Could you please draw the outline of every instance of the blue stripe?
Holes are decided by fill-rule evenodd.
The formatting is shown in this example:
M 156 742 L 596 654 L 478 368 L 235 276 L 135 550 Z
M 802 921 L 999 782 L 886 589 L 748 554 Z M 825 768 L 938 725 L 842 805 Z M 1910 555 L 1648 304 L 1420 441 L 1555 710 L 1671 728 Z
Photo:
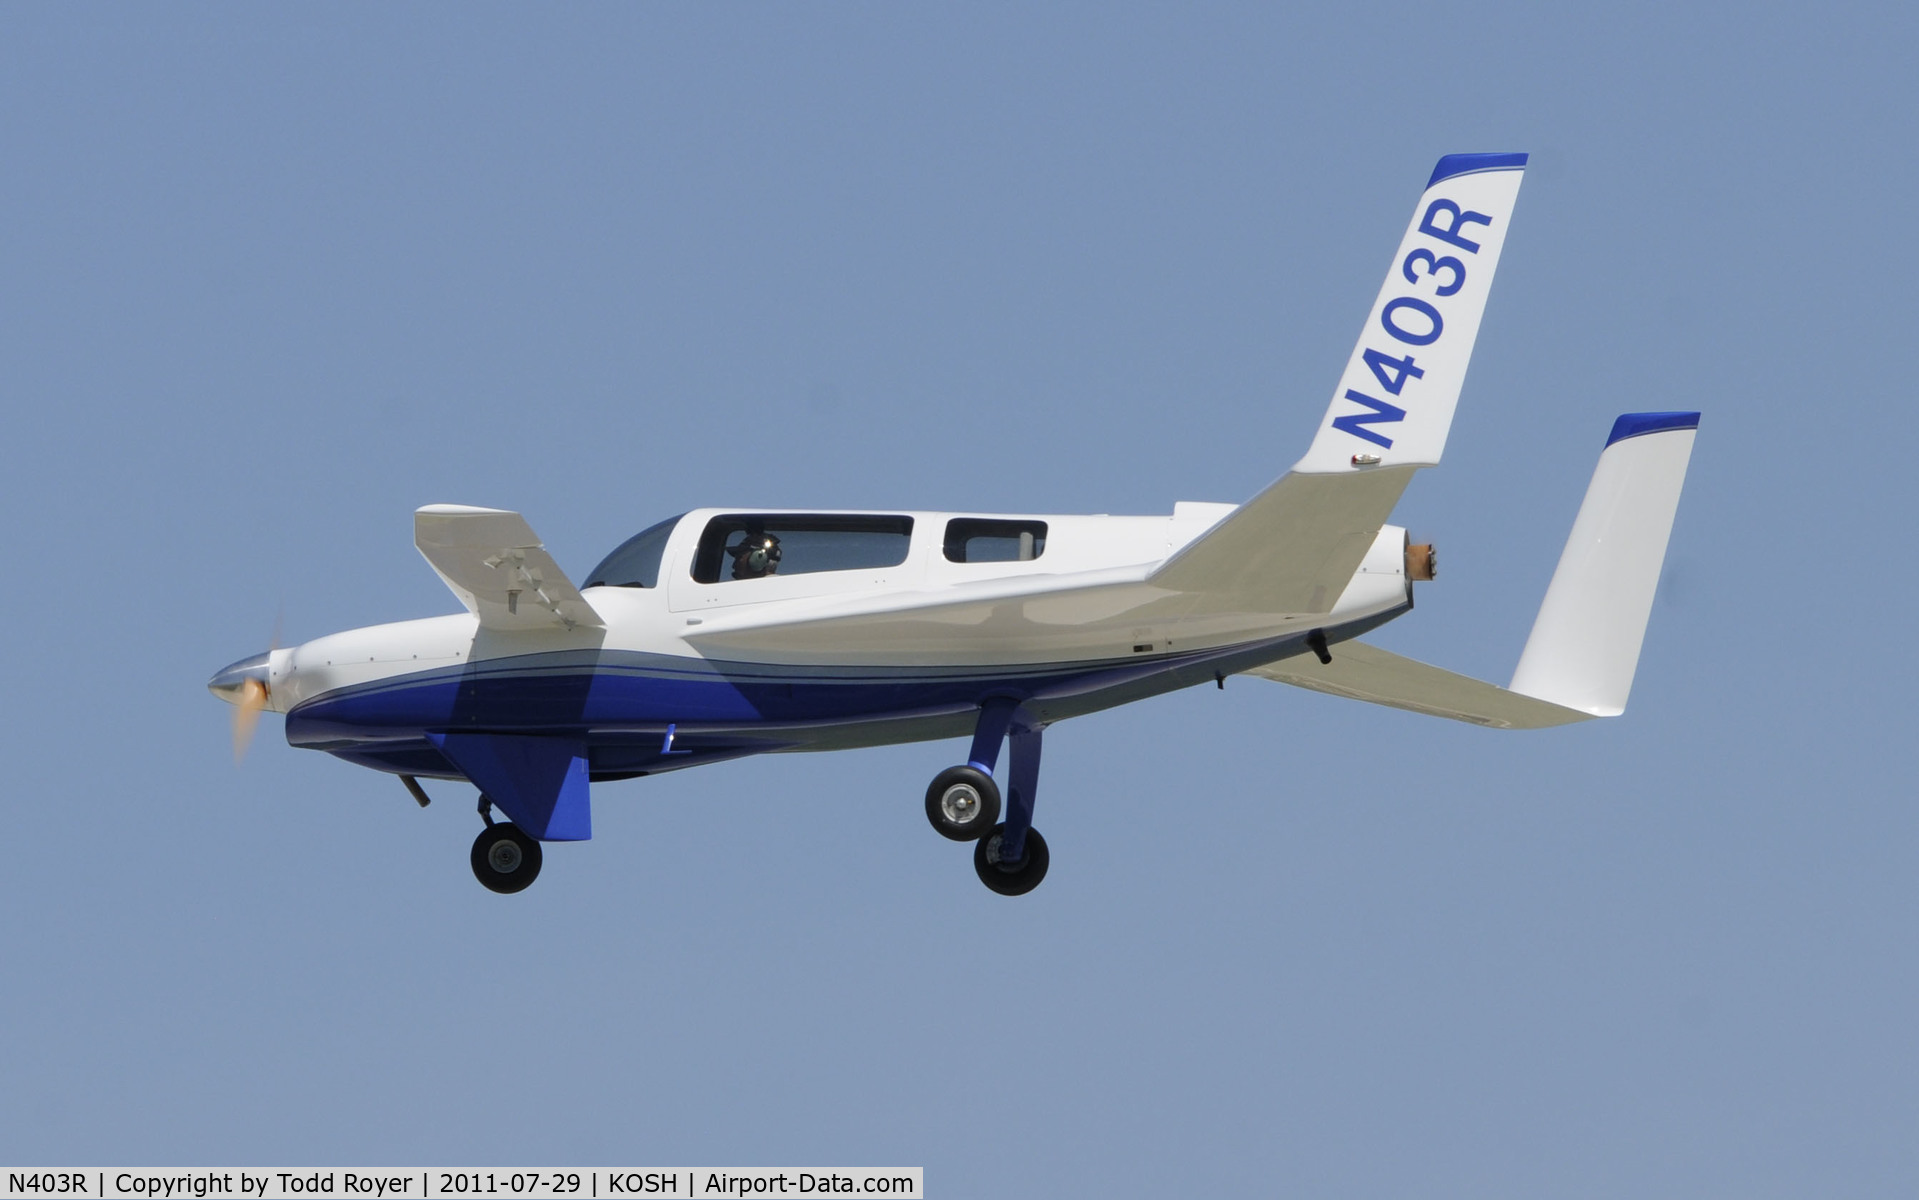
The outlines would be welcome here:
M 1429 181 L 1428 188 L 1444 180 L 1462 175 L 1497 170 L 1522 169 L 1527 165 L 1529 155 L 1525 153 L 1473 153 L 1446 155 L 1439 160 Z
M 553 732 L 595 728 L 648 727 L 656 747 L 667 723 L 710 724 L 753 726 L 867 720 L 892 714 L 974 706 L 984 692 L 1013 691 L 1025 696 L 1072 693 L 1111 686 L 1139 675 L 1163 672 L 1196 655 L 980 670 L 976 668 L 812 668 L 683 659 L 633 653 L 585 651 L 530 655 L 434 669 L 331 692 L 298 705 L 288 715 L 288 737 L 295 745 L 417 736 L 429 729 L 543 730 Z
M 1696 429 L 1701 413 L 1694 412 L 1655 412 L 1623 414 L 1616 419 L 1606 444 L 1608 447 L 1620 441 L 1637 436 L 1670 430 L 1687 429 Z

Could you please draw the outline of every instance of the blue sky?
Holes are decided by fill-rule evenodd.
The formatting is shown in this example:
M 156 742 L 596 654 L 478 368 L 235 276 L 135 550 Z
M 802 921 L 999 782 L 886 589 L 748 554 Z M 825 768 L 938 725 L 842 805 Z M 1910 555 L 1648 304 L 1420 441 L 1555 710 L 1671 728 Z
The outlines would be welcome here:
M 929 1195 L 1908 1195 L 1919 1173 L 1913 800 L 1910 443 L 1919 22 L 1908 7 L 1405 5 L 1323 6 L 356 7 L 0 8 L 0 488 L 11 524 L 4 737 L 12 850 L 0 886 L 0 1159 L 8 1163 L 925 1165 Z M 1165 513 L 1176 499 L 1244 500 L 1304 451 L 1433 160 L 1486 149 L 1534 154 L 1443 466 L 1415 480 L 1395 520 L 1439 545 L 1443 575 L 1380 643 L 1495 680 L 1508 676 L 1613 416 L 1642 408 L 1706 413 L 1630 710 L 1620 721 L 1505 736 L 1240 679 L 1055 727 L 1038 805 L 1053 872 L 1021 901 L 991 896 L 920 814 L 921 791 L 958 744 L 762 759 L 598 788 L 593 843 L 555 848 L 535 889 L 495 898 L 470 878 L 471 791 L 443 783 L 423 813 L 391 779 L 284 745 L 274 716 L 240 768 L 206 676 L 283 630 L 289 640 L 456 607 L 410 544 L 411 509 L 445 501 L 521 509 L 575 574 L 643 525 L 698 504 Z

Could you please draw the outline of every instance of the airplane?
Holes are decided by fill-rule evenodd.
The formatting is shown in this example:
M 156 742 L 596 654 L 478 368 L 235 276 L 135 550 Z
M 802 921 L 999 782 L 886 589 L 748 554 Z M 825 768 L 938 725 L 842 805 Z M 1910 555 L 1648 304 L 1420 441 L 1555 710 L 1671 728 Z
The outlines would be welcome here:
M 1050 849 L 1033 822 L 1044 730 L 1062 720 L 1241 674 L 1496 729 L 1536 729 L 1620 714 L 1625 708 L 1699 420 L 1698 412 L 1629 412 L 1614 422 L 1511 682 L 1504 688 L 1391 653 L 1359 638 L 1414 609 L 1415 584 L 1435 577 L 1435 553 L 1388 520 L 1414 471 L 1439 464 L 1528 157 L 1524 154 L 1448 154 L 1434 168 L 1311 445 L 1286 474 L 1242 505 L 1178 502 L 1168 517 L 702 507 L 651 526 L 617 547 L 576 586 L 518 512 L 436 503 L 415 512 L 415 545 L 465 607 L 459 614 L 355 629 L 251 656 L 216 673 L 208 688 L 234 705 L 237 755 L 262 711 L 284 712 L 287 741 L 396 776 L 422 807 L 430 801 L 419 779 L 467 780 L 477 787 L 482 828 L 469 855 L 476 879 L 497 894 L 523 891 L 541 872 L 543 844 L 591 837 L 591 785 L 756 755 L 971 738 L 965 759 L 936 773 L 924 794 L 927 819 L 944 838 L 971 843 L 977 877 L 999 895 L 1027 894 L 1047 875 Z

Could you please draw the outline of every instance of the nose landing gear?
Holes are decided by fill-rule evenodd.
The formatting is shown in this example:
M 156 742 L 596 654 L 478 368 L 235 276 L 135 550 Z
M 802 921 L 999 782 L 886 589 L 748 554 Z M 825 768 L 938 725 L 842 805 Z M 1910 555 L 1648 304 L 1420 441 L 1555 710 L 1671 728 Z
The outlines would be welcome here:
M 479 801 L 479 812 L 487 824 L 473 844 L 470 860 L 474 876 L 484 886 L 495 893 L 510 894 L 520 892 L 532 884 L 541 871 L 543 856 L 539 842 L 509 822 L 495 822 L 491 816 L 491 801 L 483 794 Z

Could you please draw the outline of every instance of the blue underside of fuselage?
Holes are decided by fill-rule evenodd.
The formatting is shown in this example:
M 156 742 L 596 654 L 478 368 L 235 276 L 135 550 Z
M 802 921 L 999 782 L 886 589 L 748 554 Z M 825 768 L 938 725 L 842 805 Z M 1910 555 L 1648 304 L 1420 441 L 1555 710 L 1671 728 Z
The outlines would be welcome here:
M 967 735 L 981 702 L 998 696 L 1018 699 L 1038 718 L 1050 722 L 1170 691 L 1304 652 L 1308 629 L 1294 635 L 1219 649 L 1102 661 L 1000 668 L 804 667 L 734 662 L 601 650 L 513 656 L 432 669 L 339 689 L 299 705 L 286 715 L 287 741 L 377 769 L 433 777 L 460 775 L 428 738 L 428 733 L 473 732 L 584 738 L 594 779 L 665 771 L 767 751 L 821 749 Z M 1403 608 L 1324 631 L 1330 642 L 1357 636 L 1400 614 Z M 664 734 L 675 726 L 670 752 Z

